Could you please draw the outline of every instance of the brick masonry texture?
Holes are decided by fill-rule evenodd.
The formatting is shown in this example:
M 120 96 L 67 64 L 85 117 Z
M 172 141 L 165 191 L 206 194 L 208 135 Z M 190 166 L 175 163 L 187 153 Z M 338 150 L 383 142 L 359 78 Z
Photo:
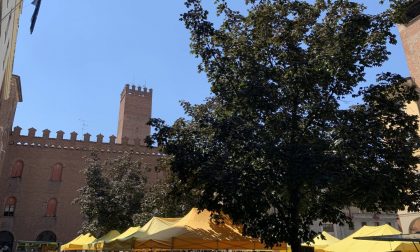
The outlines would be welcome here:
M 155 183 L 163 174 L 156 172 L 154 168 L 162 155 L 155 150 L 146 147 L 143 140 L 150 132 L 150 126 L 145 125 L 151 115 L 151 90 L 141 90 L 126 86 L 123 91 L 121 105 L 123 112 L 120 116 L 118 124 L 123 126 L 119 132 L 119 140 L 114 136 L 110 136 L 108 141 L 104 143 L 104 136 L 98 135 L 94 141 L 89 134 L 84 134 L 81 140 L 77 140 L 77 132 L 71 132 L 68 140 L 63 132 L 59 130 L 55 136 L 51 138 L 49 130 L 43 130 L 41 137 L 37 137 L 36 129 L 30 128 L 27 135 L 22 135 L 20 127 L 15 127 L 8 139 L 8 143 L 3 163 L 0 170 L 0 200 L 3 208 L 8 197 L 12 196 L 16 198 L 16 207 L 13 217 L 5 216 L 1 212 L 0 221 L 0 231 L 10 231 L 16 240 L 35 240 L 42 231 L 52 231 L 60 242 L 66 242 L 74 238 L 79 230 L 82 220 L 79 206 L 71 203 L 77 195 L 77 191 L 85 182 L 81 171 L 85 164 L 85 158 L 93 151 L 97 151 L 102 160 L 114 158 L 125 152 L 129 152 L 142 163 L 143 172 L 148 178 L 148 183 Z M 21 178 L 11 178 L 12 167 L 17 160 L 22 160 L 24 164 L 23 172 Z M 46 217 L 47 203 L 50 198 L 56 198 L 57 204 L 56 217 Z M 61 181 L 51 181 L 51 173 L 53 168 L 58 162 L 63 165 Z
M 411 77 L 416 84 L 416 85 L 420 86 L 420 15 L 406 24 L 399 24 L 398 28 L 401 38 L 408 66 Z

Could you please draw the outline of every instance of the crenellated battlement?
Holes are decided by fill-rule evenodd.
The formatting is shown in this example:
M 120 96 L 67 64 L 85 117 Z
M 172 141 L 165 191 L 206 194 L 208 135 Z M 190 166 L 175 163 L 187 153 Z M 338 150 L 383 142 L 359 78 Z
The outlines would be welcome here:
M 116 143 L 116 136 L 111 135 L 108 142 L 104 142 L 104 137 L 101 133 L 96 136 L 96 140 L 92 141 L 91 138 L 91 134 L 87 133 L 83 134 L 83 139 L 78 140 L 78 133 L 74 131 L 70 133 L 70 139 L 64 139 L 65 132 L 61 130 L 57 131 L 55 138 L 50 136 L 51 131 L 47 129 L 43 130 L 40 137 L 36 136 L 36 128 L 28 128 L 28 135 L 22 135 L 22 127 L 16 126 L 13 130 L 9 141 L 9 145 L 12 145 L 28 147 L 51 148 L 66 150 L 95 151 L 121 153 L 127 151 L 140 155 L 154 155 L 159 156 L 163 155 L 155 150 L 157 149 L 151 149 L 145 146 L 140 139 L 134 139 L 134 144 L 129 143 L 129 139 L 125 136 L 121 144 Z
M 148 88 L 144 87 L 143 88 L 139 86 L 126 84 L 121 94 L 121 98 L 122 98 L 127 95 L 132 95 L 144 97 L 148 96 L 152 96 L 153 90 Z

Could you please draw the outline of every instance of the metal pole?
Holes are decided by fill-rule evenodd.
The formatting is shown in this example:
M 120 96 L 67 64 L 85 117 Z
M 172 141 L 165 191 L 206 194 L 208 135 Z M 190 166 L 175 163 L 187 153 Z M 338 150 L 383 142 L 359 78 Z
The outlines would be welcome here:
M 416 245 L 415 244 L 414 240 L 413 242 L 412 242 L 417 251 L 418 252 L 420 252 Z

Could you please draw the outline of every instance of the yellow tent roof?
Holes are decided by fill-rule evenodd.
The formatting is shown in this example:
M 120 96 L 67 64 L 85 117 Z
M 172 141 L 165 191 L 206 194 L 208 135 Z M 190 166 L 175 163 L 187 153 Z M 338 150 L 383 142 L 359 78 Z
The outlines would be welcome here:
M 144 234 L 149 235 L 156 233 L 165 229 L 173 225 L 178 222 L 182 218 L 166 218 L 154 217 L 146 223 L 141 229 L 142 232 L 144 232 Z M 139 238 L 134 235 L 135 236 L 132 237 Z
M 325 251 L 330 252 L 351 252 L 355 251 L 362 252 L 379 252 L 392 251 L 413 252 L 417 252 L 416 248 L 410 243 L 398 242 L 374 241 L 363 240 L 359 240 L 353 239 L 354 237 L 371 236 L 390 235 L 399 234 L 401 232 L 386 224 L 381 226 L 364 226 L 354 233 L 344 239 L 324 248 Z
M 322 239 L 321 234 L 320 234 L 313 238 L 314 241 L 308 244 L 306 243 L 301 244 L 304 246 L 309 246 L 314 247 L 316 251 L 320 249 L 324 248 L 337 242 L 340 241 L 340 240 L 335 237 L 324 231 L 322 233 L 325 239 Z
M 132 227 L 128 229 L 122 234 L 106 242 L 105 243 L 102 248 L 108 250 L 126 250 L 130 249 L 133 245 L 134 240 L 145 236 L 153 234 L 166 228 L 172 225 L 182 218 L 166 218 L 154 217 L 146 223 L 143 227 Z
M 63 251 L 68 250 L 83 250 L 83 246 L 87 246 L 89 243 L 93 242 L 96 238 L 92 235 L 89 233 L 87 234 L 82 234 L 77 237 L 71 241 L 61 246 L 61 250 Z
M 142 228 L 139 226 L 134 226 L 136 227 L 131 227 L 129 228 L 118 236 L 114 238 L 109 241 L 110 242 L 117 240 L 126 238 L 127 237 L 140 230 Z
M 227 218 L 223 224 L 217 224 L 212 221 L 211 216 L 211 212 L 205 210 L 200 213 L 194 207 L 189 213 L 173 225 L 159 232 L 136 239 L 134 245 L 134 249 L 147 249 L 151 248 L 158 249 L 201 249 L 205 250 L 220 249 L 239 249 L 243 250 L 250 249 L 265 249 L 265 245 L 254 239 L 242 236 L 240 229 L 234 225 L 230 225 Z
M 88 244 L 85 246 L 83 246 L 84 250 L 103 250 L 104 244 L 109 241 L 120 235 L 120 233 L 116 230 L 112 230 L 110 231 L 101 237 Z

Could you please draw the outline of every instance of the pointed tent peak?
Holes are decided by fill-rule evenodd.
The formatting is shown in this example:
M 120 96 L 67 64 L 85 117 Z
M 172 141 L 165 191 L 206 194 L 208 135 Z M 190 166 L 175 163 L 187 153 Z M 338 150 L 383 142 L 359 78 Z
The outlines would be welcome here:
M 101 237 L 88 244 L 88 246 L 86 246 L 82 249 L 85 250 L 103 250 L 103 248 L 104 244 L 109 242 L 116 237 L 120 235 L 120 233 L 116 230 L 112 230 L 110 231 Z
M 319 234 L 313 238 L 313 242 L 308 243 L 310 244 L 304 243 L 301 245 L 310 246 L 320 247 L 324 246 L 325 247 L 341 240 L 333 236 L 327 232 L 323 230 L 321 234 Z M 323 235 L 325 239 L 321 239 Z
M 366 252 L 400 250 L 398 248 L 402 243 L 394 242 L 373 241 L 361 240 L 357 240 L 353 237 L 377 236 L 399 234 L 401 234 L 401 232 L 387 224 L 379 226 L 364 226 L 352 234 L 341 240 L 335 243 L 324 248 L 325 251 L 332 252 L 332 251 L 337 252 L 355 251 Z M 409 249 L 404 251 L 410 251 Z
M 140 232 L 144 232 L 146 234 L 153 234 L 171 226 L 177 223 L 182 218 L 165 218 L 157 217 L 153 217 L 141 228 Z
M 211 229 L 211 227 L 209 227 L 215 224 L 212 218 L 212 214 L 216 213 L 206 209 L 200 210 L 197 208 L 192 208 L 192 209 L 174 225 L 179 226 L 185 226 L 187 225 L 193 227 L 205 227 Z M 236 231 L 240 231 L 236 225 L 233 225 L 231 220 L 228 216 L 224 215 L 221 215 L 223 218 L 224 223 L 231 228 L 235 229 Z
M 109 239 L 109 243 L 118 240 L 124 240 L 128 237 L 141 230 L 141 227 L 139 226 L 134 226 L 136 227 L 131 227 L 129 228 L 119 235 L 110 240 Z
M 77 237 L 71 241 L 61 246 L 61 251 L 72 250 L 83 250 L 83 247 L 97 239 L 90 233 L 86 233 L 88 234 L 82 234 Z
M 90 233 L 86 233 L 88 234 L 82 234 L 77 237 L 77 238 L 72 241 L 72 242 L 74 241 L 81 244 L 85 244 L 93 241 L 97 238 Z
M 367 236 L 371 236 L 388 235 L 401 234 L 401 232 L 387 224 L 383 224 L 385 225 L 375 226 L 364 226 L 349 236 L 350 237 Z
M 142 238 L 147 235 L 151 235 L 171 227 L 177 223 L 181 218 L 168 218 L 152 217 L 147 223 L 137 230 L 135 229 L 130 230 L 131 233 L 132 234 L 127 235 L 124 237 L 118 238 L 119 241 L 124 241 L 132 239 L 138 239 Z M 127 230 L 127 234 L 128 232 L 129 230 Z
M 227 237 L 238 239 L 242 239 L 242 234 L 240 229 L 236 226 L 230 224 L 231 222 L 228 217 L 225 218 L 223 223 L 219 225 L 213 222 L 212 217 L 212 212 L 206 209 L 200 210 L 196 208 L 192 208 L 186 215 L 172 225 L 165 229 L 156 233 L 156 237 L 167 235 L 171 236 L 176 234 L 177 235 L 184 232 L 187 232 L 187 230 L 200 230 L 200 232 L 205 232 L 209 233 L 218 234 L 226 238 Z
M 103 241 L 105 242 L 110 240 L 120 235 L 120 233 L 116 230 L 112 230 L 110 231 L 101 237 L 96 240 L 99 241 Z
M 337 241 L 341 240 L 339 239 L 325 231 L 322 231 L 322 235 L 324 236 L 326 240 Z M 319 236 L 320 239 L 321 237 L 321 235 L 318 235 L 317 237 Z

